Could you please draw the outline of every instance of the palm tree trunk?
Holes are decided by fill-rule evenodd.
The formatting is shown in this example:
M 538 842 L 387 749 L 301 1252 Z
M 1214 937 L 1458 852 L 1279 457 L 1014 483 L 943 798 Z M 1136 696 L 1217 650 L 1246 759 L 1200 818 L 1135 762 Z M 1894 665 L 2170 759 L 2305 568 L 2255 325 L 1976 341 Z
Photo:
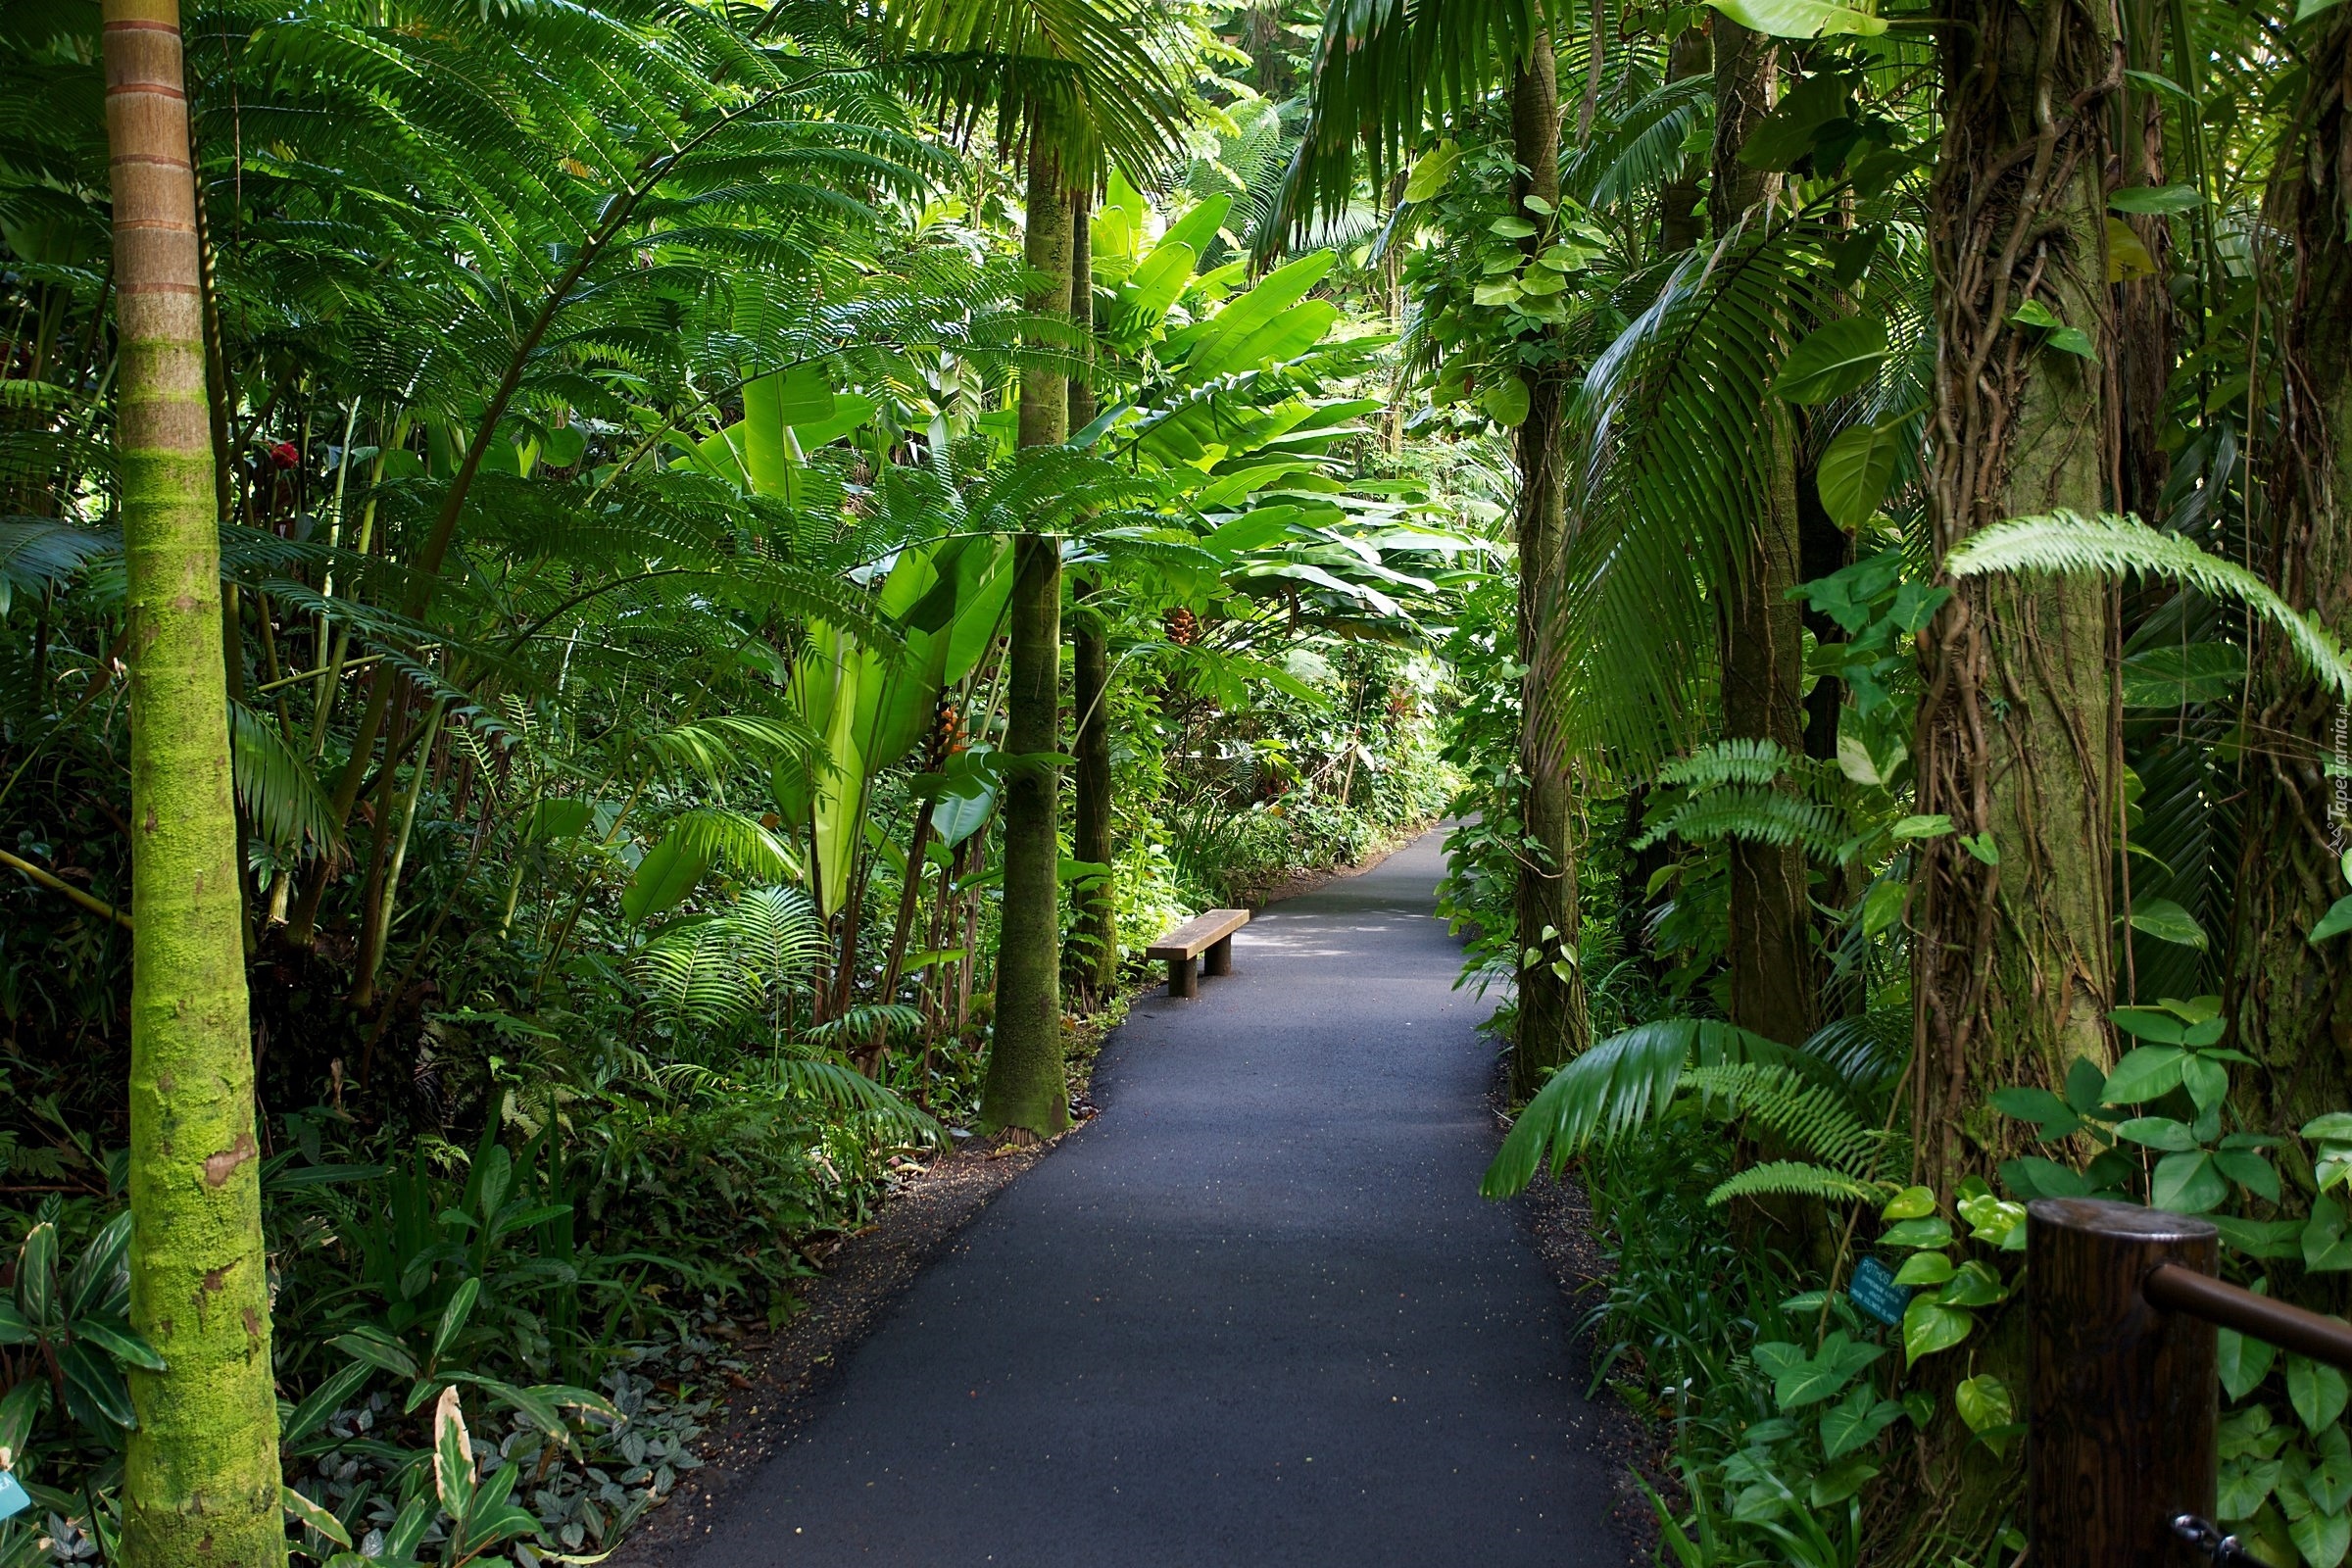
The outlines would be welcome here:
M 1916 746 L 1919 812 L 1949 815 L 1956 832 L 1921 843 L 1912 895 L 1915 1033 L 1914 1122 L 1924 1174 L 1939 1191 L 2005 1156 L 2010 1130 L 1976 1116 L 1986 1090 L 2008 1084 L 2058 1085 L 2074 1057 L 2111 1060 L 2112 882 L 2118 797 L 2108 666 L 2113 621 L 2107 585 L 2086 577 L 1969 579 L 1929 627 Z M 1930 200 L 1938 341 L 1930 505 L 1936 558 L 1990 522 L 2061 508 L 2098 512 L 2108 459 L 2100 368 L 2013 319 L 2029 298 L 2092 338 L 2102 356 L 2111 355 L 2097 97 L 2115 57 L 2102 13 L 2057 0 L 1969 0 L 1944 37 L 1946 132 Z
M 1591 1040 L 1581 963 L 1576 800 L 1560 760 L 1550 705 L 1560 662 L 1549 634 L 1558 602 L 1566 523 L 1562 441 L 1567 372 L 1565 348 L 1554 331 L 1544 363 L 1529 368 L 1530 407 L 1516 434 L 1520 482 L 1516 520 L 1519 565 L 1518 645 L 1529 671 L 1523 676 L 1520 750 L 1523 845 L 1515 902 L 1522 959 L 1517 976 L 1517 1014 L 1511 1071 L 1514 1094 L 1531 1096 L 1560 1064 L 1581 1054 Z M 1557 204 L 1559 122 L 1556 64 L 1548 33 L 1542 33 L 1512 78 L 1510 96 L 1515 158 L 1525 172 L 1514 192 Z
M 1082 1004 L 1091 1009 L 1115 992 L 1121 955 L 1117 931 L 1112 814 L 1112 777 L 1109 741 L 1111 664 L 1098 580 L 1078 583 L 1072 624 L 1075 731 L 1073 779 L 1075 858 L 1106 867 L 1104 875 L 1079 888 L 1074 895 L 1078 940 L 1073 967 Z M 1091 246 L 1091 189 L 1074 192 L 1072 243 L 1072 316 L 1092 354 L 1093 311 Z M 1099 407 L 1089 375 L 1073 376 L 1068 387 L 1069 423 L 1075 431 L 1093 422 Z
M 1757 495 L 1739 578 L 1722 588 L 1720 671 L 1725 738 L 1771 742 L 1791 758 L 1803 755 L 1801 612 L 1788 596 L 1800 577 L 1801 546 L 1793 418 L 1786 405 L 1770 397 L 1758 412 L 1756 438 Z M 1732 1022 L 1791 1045 L 1814 1028 L 1817 995 L 1805 848 L 1734 839 L 1729 845 L 1729 995 Z M 1738 154 L 1777 97 L 1779 48 L 1775 41 L 1719 17 L 1714 21 L 1716 120 L 1710 217 L 1718 237 L 1742 224 L 1767 224 L 1779 181 L 1739 162 Z
M 199 263 L 177 0 L 107 0 L 102 11 L 121 356 L 118 437 L 131 651 L 133 882 L 129 1195 L 136 1227 L 129 1254 L 132 1323 L 165 1356 L 168 1372 L 131 1374 L 138 1422 L 123 1458 L 123 1556 L 132 1563 L 275 1565 L 284 1563 L 267 1267 L 262 1222 L 221 629 L 214 458 L 206 402 Z
M 998 955 L 995 1027 L 983 1090 L 981 1119 L 987 1126 L 1043 1137 L 1059 1133 L 1069 1124 L 1059 994 L 1058 767 L 1036 760 L 1059 751 L 1059 539 L 1052 535 L 1022 534 L 1015 541 L 1015 582 L 1010 605 L 1006 742 L 1013 769 L 1004 789 L 1004 878 Z M 1037 116 L 1031 126 L 1024 259 L 1043 280 L 1026 303 L 1035 313 L 1066 315 L 1070 309 L 1071 213 L 1061 157 L 1050 116 Z M 1018 413 L 1021 447 L 1057 445 L 1067 437 L 1066 377 L 1030 367 L 1022 370 Z
M 2260 1060 L 2246 1109 L 2262 1131 L 2284 1133 L 2352 1100 L 2352 946 L 2339 936 L 2314 948 L 2304 936 L 2346 889 L 2336 862 L 2346 843 L 2345 808 L 2326 768 L 2352 753 L 2352 724 L 2283 650 L 2268 642 L 2259 649 L 2251 734 L 2270 738 L 2267 749 L 2249 758 L 2241 869 L 2232 926 L 2230 1010 L 2240 1048 Z M 2277 171 L 2272 200 L 2275 226 L 2291 237 L 2298 267 L 2279 337 L 2283 392 L 2280 428 L 2263 475 L 2270 577 L 2286 600 L 2343 636 L 2352 629 L 2352 253 L 2342 224 L 2352 186 L 2345 151 L 2352 128 L 2352 12 L 2339 11 L 2306 57 L 2307 94 L 2297 121 L 2298 149 Z

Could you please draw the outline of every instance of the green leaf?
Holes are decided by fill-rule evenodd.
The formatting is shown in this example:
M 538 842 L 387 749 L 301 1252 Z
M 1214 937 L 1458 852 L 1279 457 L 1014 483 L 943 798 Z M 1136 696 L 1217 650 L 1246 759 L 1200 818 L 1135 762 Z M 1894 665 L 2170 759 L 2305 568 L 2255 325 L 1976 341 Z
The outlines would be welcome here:
M 281 1504 L 286 1514 L 323 1538 L 347 1549 L 352 1548 L 354 1544 L 346 1527 L 332 1512 L 292 1488 L 281 1485 Z
M 435 1491 L 445 1510 L 462 1521 L 469 1513 L 474 1495 L 476 1472 L 457 1386 L 442 1389 L 434 1414 L 433 1471 Z
M 1877 514 L 1893 479 L 1903 448 L 1908 442 L 1908 418 L 1878 425 L 1854 425 L 1837 434 L 1824 452 L 1817 468 L 1817 487 L 1823 507 L 1838 525 L 1850 532 L 1860 529 Z
M 1826 0 L 1708 0 L 1712 7 L 1741 26 L 1776 37 L 1812 38 L 1834 35 L 1877 35 L 1886 30 L 1887 23 L 1879 17 Z
M 1992 1428 L 2009 1426 L 2017 1419 L 2014 1397 L 2006 1383 L 1997 1376 L 1987 1373 L 1966 1378 L 1954 1389 L 1955 1406 L 1963 1421 L 1973 1433 L 1982 1434 Z
M 2352 894 L 2336 900 L 2310 932 L 2307 938 L 2308 943 L 2315 946 L 2352 929 Z
M 1930 1298 L 1920 1297 L 1913 1299 L 1904 1314 L 1902 1333 L 1907 1367 L 1924 1357 L 1955 1347 L 1968 1337 L 1974 1326 L 1974 1313 L 1964 1308 L 1943 1305 Z
M 1531 406 L 1531 394 L 1525 380 L 1515 375 L 1490 384 L 1481 395 L 1482 406 L 1493 419 L 1506 427 L 1515 427 L 1525 420 Z
M 2217 1360 L 2222 1386 L 2232 1400 L 2241 1400 L 2267 1378 L 2278 1353 L 2277 1348 L 2262 1340 L 2249 1338 L 2235 1330 L 2217 1330 Z
M 481 1284 L 479 1278 L 468 1276 L 458 1285 L 444 1310 L 434 1335 L 432 1353 L 438 1359 L 462 1332 L 480 1292 Z
M 2179 1152 L 2195 1151 L 2200 1145 L 2186 1124 L 2172 1118 L 2158 1117 L 2136 1117 L 2120 1122 L 2114 1130 L 2118 1138 L 2161 1151 Z
M 297 1444 L 321 1426 L 365 1385 L 375 1368 L 368 1363 L 356 1361 L 346 1365 L 318 1386 L 281 1423 L 280 1444 L 289 1446 Z
M 1529 220 L 1512 216 L 1498 219 L 1489 224 L 1489 231 L 1499 237 L 1513 239 L 1530 237 L 1538 232 L 1537 225 Z
M 1951 1242 L 1951 1233 L 1949 1223 L 1941 1217 L 1923 1217 L 1899 1222 L 1887 1228 L 1880 1238 L 1881 1245 L 1924 1249 L 1942 1248 Z
M 1408 177 L 1401 199 L 1405 204 L 1429 201 L 1444 189 L 1461 156 L 1461 150 L 1451 139 L 1444 139 L 1418 160 Z
M 1882 1210 L 1882 1219 L 1892 1222 L 1927 1217 L 1936 1211 L 1936 1200 L 1933 1190 L 1925 1186 L 1916 1185 L 1904 1188 L 1888 1200 Z
M 1994 1305 L 2006 1298 L 2008 1291 L 1997 1273 L 1982 1261 L 1972 1260 L 1961 1266 L 1953 1278 L 1935 1298 L 1938 1305 L 1969 1308 Z
M 2202 1213 L 2220 1205 L 2228 1197 L 2227 1185 L 2211 1154 L 2199 1152 L 2168 1154 L 2158 1161 L 2150 1180 L 2150 1201 L 2153 1206 L 2182 1213 Z
M 1867 1384 L 1850 1389 L 1846 1397 L 1824 1414 L 1820 1428 L 1825 1458 L 1833 1462 L 1872 1443 L 1876 1438 L 1904 1414 L 1903 1407 L 1898 1401 L 1879 1397 Z
M 678 905 L 693 891 L 715 858 L 700 846 L 682 847 L 679 834 L 672 833 L 645 853 L 620 900 L 620 909 L 628 919 L 640 923 Z
M 1758 1365 L 1774 1377 L 1776 1404 L 1783 1411 L 1796 1409 L 1834 1396 L 1885 1352 L 1878 1347 L 1854 1342 L 1843 1330 L 1833 1330 L 1824 1338 L 1820 1351 L 1808 1358 L 1800 1347 L 1779 1343 L 1757 1345 L 1752 1352 Z
M 336 1337 L 328 1342 L 356 1359 L 404 1379 L 413 1380 L 419 1375 L 420 1367 L 400 1344 L 382 1331 L 370 1326 L 361 1326 Z
M 1869 380 L 1889 352 L 1886 322 L 1874 318 L 1844 318 L 1821 326 L 1788 354 L 1771 386 L 1775 396 L 1798 405 L 1814 405 L 1850 393 Z
M 150 1372 L 162 1372 L 168 1369 L 164 1358 L 152 1346 L 127 1328 L 89 1318 L 74 1320 L 72 1329 L 74 1338 L 97 1346 L 120 1362 Z
M 2209 945 L 2207 934 L 2187 909 L 2176 902 L 2159 898 L 2134 899 L 2130 920 L 2132 928 L 2164 941 L 2191 948 L 2200 952 L 2206 951 Z
M 2157 1099 L 2180 1086 L 2186 1054 L 2174 1046 L 2139 1047 L 2127 1054 L 2107 1076 L 2101 1092 L 2103 1103 L 2111 1105 L 2134 1104 Z
M 2293 21 L 2298 24 L 2309 21 L 2330 10 L 2343 0 L 2300 0 Z
M 57 1233 L 53 1222 L 41 1221 L 30 1228 L 21 1246 L 16 1269 L 15 1298 L 17 1309 L 24 1321 L 37 1329 L 54 1330 L 64 1327 L 56 1298 Z
M 2303 1481 L 2304 1490 L 2316 1506 L 2328 1513 L 2341 1513 L 2352 1499 L 2352 1444 L 2339 1422 L 2318 1433 L 2314 1445 L 2316 1462 Z
M 2347 1401 L 2347 1383 L 2344 1373 L 2333 1367 L 2297 1354 L 2286 1356 L 2285 1377 L 2290 1402 L 2308 1432 L 2316 1433 L 2333 1423 L 2343 1414 Z
M 2170 215 L 2187 212 L 2202 204 L 2203 197 L 2195 187 L 2184 184 L 2170 184 L 2162 186 L 2126 187 L 2112 192 L 2109 199 L 2109 209 L 2114 212 L 2134 215 Z
M 1906 1259 L 1893 1277 L 1896 1285 L 1914 1287 L 1940 1286 L 1953 1277 L 1954 1267 L 1948 1256 L 1940 1251 L 1921 1251 Z

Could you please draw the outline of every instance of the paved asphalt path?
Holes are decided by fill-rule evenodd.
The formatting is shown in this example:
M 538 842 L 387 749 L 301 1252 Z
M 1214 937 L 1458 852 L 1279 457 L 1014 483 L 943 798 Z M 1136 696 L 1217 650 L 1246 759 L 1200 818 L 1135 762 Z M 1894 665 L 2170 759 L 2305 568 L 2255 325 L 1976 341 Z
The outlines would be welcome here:
M 1198 1002 L 1147 997 L 1107 1047 L 1093 1081 L 1100 1113 L 992 1204 L 849 1360 L 824 1411 L 739 1489 L 687 1563 L 696 1568 L 852 1564 L 1180 1568 L 1201 1565 L 1617 1565 L 1628 1553 L 1608 1523 L 1613 1465 L 1590 1447 L 1598 1425 L 1574 1370 L 1568 1311 L 1511 1209 L 1476 1196 L 1494 1142 L 1486 1100 L 1494 1050 L 1474 1029 L 1488 1008 L 1451 987 L 1460 952 L 1432 913 L 1442 836 L 1430 834 L 1367 872 L 1271 907 L 1237 936 L 1233 977 L 1203 980 Z

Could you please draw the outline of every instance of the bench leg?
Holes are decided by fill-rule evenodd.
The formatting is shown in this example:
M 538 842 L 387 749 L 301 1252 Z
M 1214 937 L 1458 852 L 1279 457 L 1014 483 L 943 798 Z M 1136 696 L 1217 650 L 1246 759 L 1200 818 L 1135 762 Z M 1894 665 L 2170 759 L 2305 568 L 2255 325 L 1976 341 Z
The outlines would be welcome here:
M 1189 957 L 1168 959 L 1168 995 L 1173 998 L 1188 999 L 1198 997 L 1198 959 Z
M 1230 935 L 1217 941 L 1207 949 L 1202 972 L 1210 977 L 1227 976 L 1232 973 L 1232 940 Z

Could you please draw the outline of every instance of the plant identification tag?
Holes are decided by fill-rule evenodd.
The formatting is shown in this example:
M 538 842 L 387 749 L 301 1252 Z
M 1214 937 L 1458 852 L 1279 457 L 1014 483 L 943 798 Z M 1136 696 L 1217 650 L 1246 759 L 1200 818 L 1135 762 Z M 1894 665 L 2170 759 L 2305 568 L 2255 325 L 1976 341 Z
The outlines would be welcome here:
M 1886 1324 L 1893 1325 L 1901 1322 L 1912 1293 L 1909 1288 L 1897 1285 L 1884 1263 L 1874 1255 L 1862 1259 L 1855 1269 L 1848 1287 L 1848 1296 L 1860 1310 Z
M 0 1519 L 5 1519 L 30 1506 L 31 1499 L 21 1484 L 11 1472 L 0 1470 Z

